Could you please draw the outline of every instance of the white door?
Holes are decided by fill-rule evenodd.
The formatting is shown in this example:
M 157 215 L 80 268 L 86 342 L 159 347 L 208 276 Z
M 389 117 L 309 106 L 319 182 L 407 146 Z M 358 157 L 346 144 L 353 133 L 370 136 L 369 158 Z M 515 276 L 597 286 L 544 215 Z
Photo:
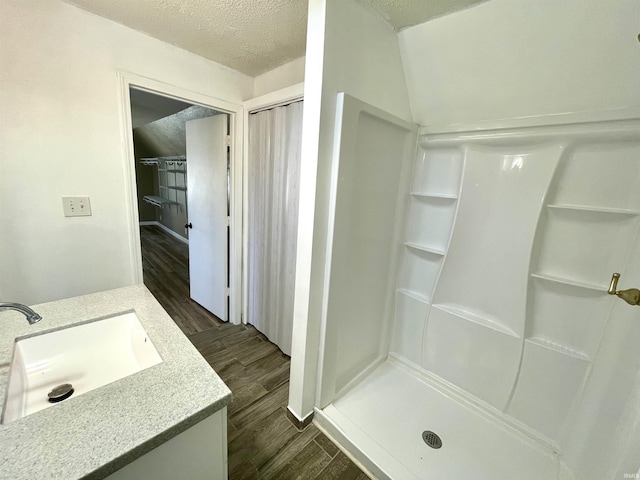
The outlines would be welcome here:
M 228 253 L 227 174 L 227 115 L 221 114 L 215 116 L 186 122 L 186 150 L 188 166 L 187 185 L 188 192 L 189 242 L 189 257 L 190 291 L 191 298 L 222 320 L 227 322 L 228 314 L 227 289 L 228 267 L 227 257 Z

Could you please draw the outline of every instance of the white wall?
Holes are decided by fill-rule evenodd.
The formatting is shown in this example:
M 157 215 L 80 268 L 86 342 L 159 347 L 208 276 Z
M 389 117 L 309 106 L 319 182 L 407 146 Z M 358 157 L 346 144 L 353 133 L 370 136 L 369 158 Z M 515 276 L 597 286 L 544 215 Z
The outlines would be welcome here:
M 0 29 L 2 36 L 0 55 L 0 270 L 0 298 L 33 304 L 127 285 L 134 282 L 133 260 L 129 240 L 132 234 L 127 217 L 129 207 L 125 184 L 128 180 L 123 159 L 124 152 L 117 72 L 123 70 L 232 103 L 240 103 L 253 95 L 253 79 L 230 69 L 56 0 L 5 0 L 0 3 Z M 60 196 L 73 194 L 90 195 L 93 217 L 63 218 Z
M 358 0 L 310 0 L 308 22 L 302 157 L 296 274 L 296 289 L 294 305 L 294 324 L 289 409 L 301 419 L 313 410 L 324 290 L 325 254 L 327 239 L 330 176 L 333 156 L 336 103 L 336 93 L 343 91 L 405 120 L 411 120 L 411 115 L 396 32 L 366 5 Z
M 257 97 L 303 82 L 305 74 L 305 57 L 303 56 L 274 69 L 255 77 L 254 82 L 254 96 Z
M 399 38 L 415 122 L 424 125 L 434 126 L 574 112 L 624 109 L 628 107 L 640 107 L 640 57 L 637 37 L 640 3 L 635 0 L 602 1 L 598 0 L 492 0 L 461 12 L 439 18 L 402 31 Z

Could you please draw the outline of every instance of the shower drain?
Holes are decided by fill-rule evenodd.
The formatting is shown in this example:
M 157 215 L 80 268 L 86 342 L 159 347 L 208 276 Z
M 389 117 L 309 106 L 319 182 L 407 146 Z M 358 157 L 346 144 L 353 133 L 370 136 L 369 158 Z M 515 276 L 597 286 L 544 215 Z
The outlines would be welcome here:
M 442 447 L 442 441 L 440 437 L 435 433 L 431 431 L 424 431 L 422 434 L 422 438 L 425 443 L 431 448 L 438 449 Z

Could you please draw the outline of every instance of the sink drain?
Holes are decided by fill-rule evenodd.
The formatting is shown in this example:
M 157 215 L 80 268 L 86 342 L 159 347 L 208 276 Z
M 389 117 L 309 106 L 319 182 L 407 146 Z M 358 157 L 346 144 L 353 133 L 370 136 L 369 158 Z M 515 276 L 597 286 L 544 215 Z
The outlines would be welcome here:
M 424 431 L 422 434 L 422 438 L 425 443 L 431 448 L 438 449 L 442 447 L 442 441 L 440 437 L 435 433 L 431 431 Z
M 48 401 L 52 403 L 56 403 L 64 400 L 70 397 L 74 393 L 74 389 L 72 385 L 67 383 L 68 384 L 63 384 L 58 386 L 51 390 L 48 394 Z

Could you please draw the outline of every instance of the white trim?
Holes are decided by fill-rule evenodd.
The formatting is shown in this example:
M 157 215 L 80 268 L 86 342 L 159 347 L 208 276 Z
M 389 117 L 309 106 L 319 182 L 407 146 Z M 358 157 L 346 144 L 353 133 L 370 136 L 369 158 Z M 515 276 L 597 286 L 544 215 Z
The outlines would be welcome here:
M 234 324 L 241 323 L 242 297 L 242 250 L 243 225 L 242 221 L 243 201 L 243 156 L 245 115 L 243 106 L 223 100 L 129 72 L 120 70 L 117 74 L 119 87 L 118 92 L 122 132 L 123 156 L 125 178 L 126 208 L 130 233 L 129 247 L 132 270 L 132 284 L 143 284 L 142 261 L 140 239 L 137 189 L 135 173 L 132 126 L 129 89 L 130 87 L 213 109 L 230 115 L 230 134 L 233 140 L 230 153 L 231 171 L 231 195 L 230 199 L 231 221 L 229 252 L 230 302 L 229 321 Z
M 617 109 L 596 111 L 569 112 L 554 114 L 481 121 L 471 124 L 458 124 L 421 126 L 419 130 L 419 136 L 447 133 L 473 132 L 479 130 L 493 130 L 510 129 L 545 126 L 544 127 L 561 125 L 636 119 L 640 117 L 640 107 L 625 107 Z
M 256 113 L 259 111 L 291 103 L 303 99 L 304 89 L 304 83 L 301 83 L 291 86 L 248 100 L 242 104 L 243 106 L 248 113 Z
M 242 190 L 243 194 L 242 199 L 242 258 L 247 260 L 248 248 L 248 174 L 248 155 L 249 151 L 248 142 L 248 124 L 249 114 L 265 109 L 283 105 L 299 100 L 303 100 L 304 88 L 304 83 L 300 83 L 295 85 L 251 99 L 243 103 L 244 112 L 243 117 L 243 126 L 245 134 L 243 141 L 242 178 Z M 246 261 L 242 261 L 242 294 L 241 313 L 242 323 L 247 323 L 247 319 L 248 299 L 247 295 L 248 289 L 248 266 Z
M 174 237 L 178 240 L 188 245 L 189 244 L 189 240 L 171 229 L 163 224 L 157 221 L 143 221 L 138 223 L 141 226 L 156 226 L 160 228 L 170 235 Z

